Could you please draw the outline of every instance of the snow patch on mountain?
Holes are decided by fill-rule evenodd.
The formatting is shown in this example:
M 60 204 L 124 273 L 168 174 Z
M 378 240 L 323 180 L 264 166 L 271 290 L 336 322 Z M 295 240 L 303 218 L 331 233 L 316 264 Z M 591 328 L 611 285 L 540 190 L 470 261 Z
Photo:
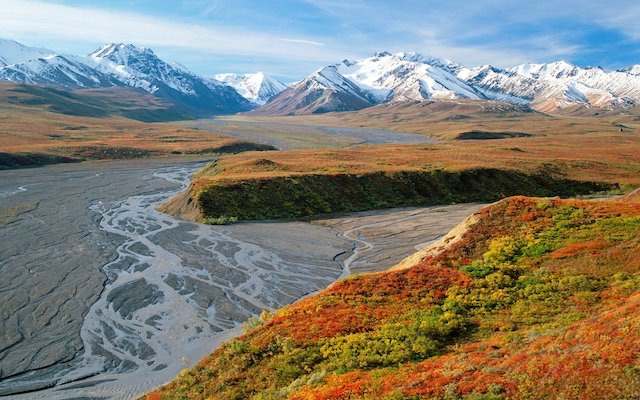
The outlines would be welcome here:
M 640 76 L 640 65 L 635 65 L 625 70 L 619 71 L 622 72 L 626 72 L 632 75 L 639 76 Z
M 256 104 L 261 105 L 265 104 L 268 100 L 286 89 L 287 85 L 277 80 L 262 72 L 250 74 L 221 73 L 214 76 L 216 80 L 234 88 L 241 96 Z
M 47 49 L 41 48 L 29 47 L 12 40 L 0 39 L 0 67 L 21 63 L 39 58 L 41 58 L 55 54 L 55 52 Z
M 501 69 L 490 66 L 484 66 L 473 68 L 463 68 L 457 73 L 458 77 L 472 84 L 483 91 L 528 101 L 533 108 L 543 111 L 550 111 L 574 106 L 593 107 L 610 107 L 623 106 L 640 103 L 640 75 L 633 74 L 640 71 L 632 68 L 626 71 L 616 71 L 608 72 L 599 67 L 589 67 L 583 68 L 564 61 L 545 64 L 523 64 L 507 69 Z
M 417 101 L 427 99 L 452 99 L 459 98 L 482 99 L 483 95 L 449 71 L 457 66 L 452 61 L 426 57 L 416 53 L 399 53 L 393 54 L 386 52 L 377 53 L 372 57 L 356 61 L 345 61 L 337 65 L 337 71 L 343 76 L 355 83 L 364 91 L 370 94 L 376 103 L 407 101 Z
M 84 88 L 92 88 L 114 86 L 123 86 L 123 84 L 117 80 L 91 68 L 86 65 L 82 57 L 64 56 L 55 54 L 10 65 L 0 68 L 0 80 L 5 80 L 17 83 L 47 85 L 71 89 Z
M 88 64 L 99 71 L 114 77 L 123 82 L 128 86 L 140 88 L 152 94 L 159 90 L 159 82 L 175 90 L 188 95 L 195 95 L 195 90 L 190 81 L 192 74 L 159 59 L 151 49 L 120 43 L 122 44 L 106 44 L 88 56 Z

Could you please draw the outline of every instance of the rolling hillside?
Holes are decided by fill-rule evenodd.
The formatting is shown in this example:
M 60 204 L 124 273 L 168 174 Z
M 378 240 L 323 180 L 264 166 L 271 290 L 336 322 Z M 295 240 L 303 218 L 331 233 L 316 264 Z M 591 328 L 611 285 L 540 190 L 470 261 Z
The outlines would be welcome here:
M 417 133 L 448 140 L 456 140 L 473 133 L 493 133 L 508 138 L 510 133 L 537 136 L 550 136 L 579 133 L 616 133 L 621 131 L 634 132 L 640 125 L 640 110 L 636 107 L 623 110 L 611 110 L 576 108 L 566 109 L 560 114 L 551 115 L 533 111 L 526 107 L 496 101 L 462 100 L 425 100 L 390 104 L 383 104 L 354 111 L 325 113 L 320 115 L 306 115 L 261 117 L 252 112 L 250 120 L 297 124 L 319 125 L 354 128 L 366 127 L 393 130 L 398 132 Z M 247 119 L 248 117 L 234 117 Z M 484 137 L 475 135 L 480 139 Z
M 154 122 L 184 115 L 169 103 L 141 91 L 129 88 L 86 89 L 72 93 L 52 88 L 2 83 L 0 87 L 0 103 L 5 104 L 0 110 L 0 169 L 13 168 L 86 160 L 136 158 L 155 156 L 170 156 L 233 152 L 248 150 L 273 149 L 269 146 L 231 138 L 204 131 Z
M 354 276 L 340 281 L 321 293 L 249 322 L 249 333 L 224 345 L 191 370 L 184 370 L 176 380 L 144 398 L 150 400 L 183 398 L 188 399 L 514 399 L 549 398 L 611 399 L 632 398 L 640 386 L 640 349 L 637 338 L 640 333 L 640 263 L 635 255 L 640 249 L 640 203 L 618 202 L 591 202 L 517 197 L 505 199 L 480 211 L 463 229 L 460 239 L 400 270 Z

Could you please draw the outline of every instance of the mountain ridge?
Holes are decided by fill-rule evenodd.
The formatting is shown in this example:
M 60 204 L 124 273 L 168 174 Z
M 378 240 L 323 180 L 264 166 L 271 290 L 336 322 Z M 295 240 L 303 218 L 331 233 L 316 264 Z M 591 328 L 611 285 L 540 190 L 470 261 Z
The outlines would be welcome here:
M 0 52 L 3 47 L 25 49 L 16 56 L 4 57 L 10 61 L 18 61 L 0 67 L 0 80 L 26 84 L 50 86 L 71 90 L 93 88 L 126 87 L 137 88 L 169 102 L 196 117 L 221 114 L 230 114 L 251 110 L 255 106 L 239 94 L 231 87 L 214 80 L 198 76 L 180 65 L 167 63 L 161 59 L 150 49 L 122 43 L 105 44 L 87 56 L 75 56 L 61 55 L 23 46 L 16 42 L 6 41 L 10 45 L 2 46 L 4 42 L 0 42 Z M 18 53 L 12 50 L 11 54 Z
M 14 64 L 53 54 L 56 53 L 47 49 L 26 46 L 14 40 L 4 39 L 0 38 L 0 67 Z
M 581 67 L 565 61 L 546 63 L 527 63 L 508 68 L 501 68 L 487 64 L 468 68 L 449 59 L 426 56 L 415 52 L 403 53 L 379 52 L 370 57 L 357 60 L 346 60 L 321 67 L 302 80 L 288 86 L 263 73 L 247 74 L 224 73 L 208 78 L 193 73 L 179 64 L 164 62 L 151 49 L 123 43 L 105 44 L 87 56 L 62 55 L 47 49 L 26 46 L 12 40 L 0 39 L 0 80 L 18 83 L 53 86 L 69 90 L 123 86 L 139 89 L 168 101 L 197 117 L 250 111 L 256 115 L 314 114 L 336 111 L 353 111 L 379 105 L 430 100 L 491 100 L 526 106 L 537 111 L 554 113 L 575 109 L 620 109 L 640 105 L 640 64 L 608 72 L 600 67 Z
M 636 65 L 624 70 L 606 71 L 599 67 L 580 67 L 564 61 L 542 64 L 522 64 L 511 68 L 503 69 L 488 64 L 469 68 L 450 60 L 424 56 L 417 53 L 399 53 L 379 52 L 368 58 L 354 61 L 345 60 L 340 63 L 326 66 L 318 70 L 273 98 L 269 105 L 252 112 L 258 115 L 302 114 L 335 111 L 356 110 L 376 105 L 408 101 L 468 99 L 475 100 L 493 100 L 528 106 L 537 111 L 552 112 L 575 106 L 604 108 L 627 107 L 640 104 L 640 66 Z M 331 79 L 326 80 L 326 71 L 331 71 Z M 318 99 L 325 100 L 318 105 Z
M 226 114 L 250 110 L 253 106 L 232 88 L 214 80 L 201 77 L 179 66 L 170 64 L 162 60 L 150 49 L 122 43 L 118 44 L 112 43 L 101 47 L 89 55 L 87 64 L 99 71 L 118 80 L 131 87 L 137 87 L 180 106 L 197 114 L 203 113 Z

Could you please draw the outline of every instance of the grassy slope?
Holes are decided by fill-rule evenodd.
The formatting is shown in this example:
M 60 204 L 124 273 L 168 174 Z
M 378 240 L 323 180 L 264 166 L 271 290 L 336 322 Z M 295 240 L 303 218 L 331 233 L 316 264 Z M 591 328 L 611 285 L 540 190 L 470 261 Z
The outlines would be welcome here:
M 431 145 L 402 145 L 364 146 L 338 150 L 305 150 L 262 153 L 248 153 L 222 158 L 201 172 L 192 183 L 190 197 L 195 199 L 205 217 L 232 216 L 247 219 L 306 216 L 320 213 L 349 211 L 394 206 L 436 204 L 451 202 L 495 200 L 513 194 L 540 195 L 574 195 L 603 187 L 583 182 L 594 182 L 640 186 L 640 139 L 633 134 L 619 133 L 507 139 L 496 141 L 469 141 Z M 169 202 L 164 209 L 171 212 L 186 199 L 184 195 L 180 200 Z
M 188 114 L 179 110 L 173 105 L 159 98 L 137 89 L 119 87 L 92 89 L 84 89 L 73 91 L 68 91 L 45 86 L 15 84 L 6 82 L 0 82 L 0 103 L 8 106 L 30 108 L 36 110 L 44 110 L 60 114 L 95 118 L 119 116 L 146 122 L 158 122 L 185 119 L 192 117 Z
M 123 117 L 135 115 L 149 119 L 160 118 L 154 114 L 171 113 L 156 99 L 148 99 L 130 91 L 109 92 L 93 90 L 84 91 L 80 94 L 64 92 L 38 87 L 25 87 L 3 84 L 0 89 L 0 168 L 31 166 L 82 159 L 105 159 L 134 158 L 154 155 L 197 154 L 266 149 L 270 147 L 230 138 L 203 131 L 165 124 L 136 121 Z
M 487 168 L 506 169 L 533 172 L 549 172 L 582 180 L 605 179 L 640 183 L 638 176 L 640 169 L 640 135 L 619 133 L 613 134 L 566 135 L 550 137 L 521 138 L 484 141 L 445 142 L 431 145 L 380 145 L 360 146 L 346 149 L 296 150 L 273 153 L 250 153 L 224 158 L 198 176 L 203 181 L 241 180 L 251 177 L 264 178 L 298 175 L 354 173 L 359 174 L 379 171 L 390 172 L 439 168 L 459 171 L 472 168 Z
M 600 110 L 596 111 L 584 110 L 568 115 L 549 115 L 531 111 L 521 107 L 498 102 L 456 101 L 427 101 L 419 103 L 402 103 L 377 106 L 358 111 L 299 116 L 273 117 L 259 117 L 255 116 L 237 117 L 255 121 L 347 127 L 363 127 L 387 129 L 400 132 L 424 134 L 445 139 L 455 139 L 465 132 L 509 132 L 524 133 L 539 136 L 550 136 L 570 134 L 605 133 L 615 133 L 620 131 L 635 132 L 640 125 L 637 117 L 640 113 L 640 109 L 631 109 L 624 113 Z
M 169 399 L 421 399 L 580 398 L 584 399 L 631 398 L 640 387 L 640 251 L 640 203 L 536 199 L 513 197 L 483 209 L 461 240 L 437 255 L 423 259 L 409 269 L 351 277 L 314 296 L 252 322 L 257 328 L 223 346 L 193 369 L 184 371 L 174 382 L 146 396 L 146 400 Z

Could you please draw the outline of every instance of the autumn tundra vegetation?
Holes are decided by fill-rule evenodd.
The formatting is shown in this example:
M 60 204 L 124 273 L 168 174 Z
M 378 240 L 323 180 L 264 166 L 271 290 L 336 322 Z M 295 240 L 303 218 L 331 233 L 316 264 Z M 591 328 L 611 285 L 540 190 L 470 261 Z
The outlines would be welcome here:
M 385 104 L 354 111 L 306 115 L 260 117 L 253 114 L 250 120 L 257 121 L 356 128 L 362 127 L 377 128 L 427 135 L 446 140 L 459 140 L 467 138 L 488 139 L 478 133 L 494 133 L 494 138 L 503 137 L 549 136 L 598 133 L 617 133 L 621 131 L 632 131 L 638 127 L 640 108 L 636 107 L 627 109 L 622 112 L 615 109 L 609 110 L 598 108 L 569 108 L 549 114 L 534 111 L 526 107 L 494 101 L 452 100 L 439 99 Z M 237 121 L 243 117 L 235 117 Z
M 496 201 L 467 222 L 460 239 L 388 272 L 350 276 L 317 294 L 282 309 L 249 320 L 246 334 L 223 345 L 192 369 L 185 369 L 174 381 L 145 396 L 146 400 L 171 399 L 376 399 L 399 400 L 438 399 L 636 399 L 640 390 L 640 199 L 637 190 L 619 200 L 593 201 L 554 198 L 594 194 L 611 197 L 640 187 L 640 140 L 635 133 L 640 116 L 553 116 L 508 109 L 495 114 L 478 111 L 473 104 L 426 103 L 373 108 L 359 112 L 322 116 L 328 125 L 384 127 L 437 137 L 437 143 L 368 145 L 345 148 L 273 151 L 271 147 L 155 119 L 170 107 L 162 102 L 148 104 L 136 94 L 111 110 L 108 92 L 83 91 L 72 96 L 42 89 L 26 89 L 10 85 L 0 88 L 0 97 L 8 106 L 0 111 L 0 169 L 83 160 L 176 156 L 259 150 L 221 157 L 196 174 L 188 190 L 160 207 L 182 218 L 221 225 L 249 219 L 286 218 L 312 218 L 321 214 L 404 206 L 420 206 L 475 201 Z M 273 118 L 277 123 L 318 123 L 318 116 Z
M 266 150 L 274 147 L 218 135 L 212 133 L 160 122 L 169 119 L 180 118 L 180 114 L 162 101 L 152 96 L 147 96 L 133 90 L 120 88 L 82 90 L 71 93 L 47 87 L 19 85 L 1 82 L 0 90 L 0 169 L 15 168 L 92 160 L 135 159 L 156 156 L 190 156 L 215 153 L 233 153 L 248 150 Z
M 640 203 L 629 201 L 585 201 L 544 198 L 511 197 L 481 209 L 458 241 L 404 269 L 350 277 L 309 298 L 249 322 L 247 333 L 221 347 L 191 370 L 184 370 L 174 382 L 148 395 L 145 399 L 500 399 L 504 398 L 605 399 L 635 398 L 640 387 L 640 263 Z

